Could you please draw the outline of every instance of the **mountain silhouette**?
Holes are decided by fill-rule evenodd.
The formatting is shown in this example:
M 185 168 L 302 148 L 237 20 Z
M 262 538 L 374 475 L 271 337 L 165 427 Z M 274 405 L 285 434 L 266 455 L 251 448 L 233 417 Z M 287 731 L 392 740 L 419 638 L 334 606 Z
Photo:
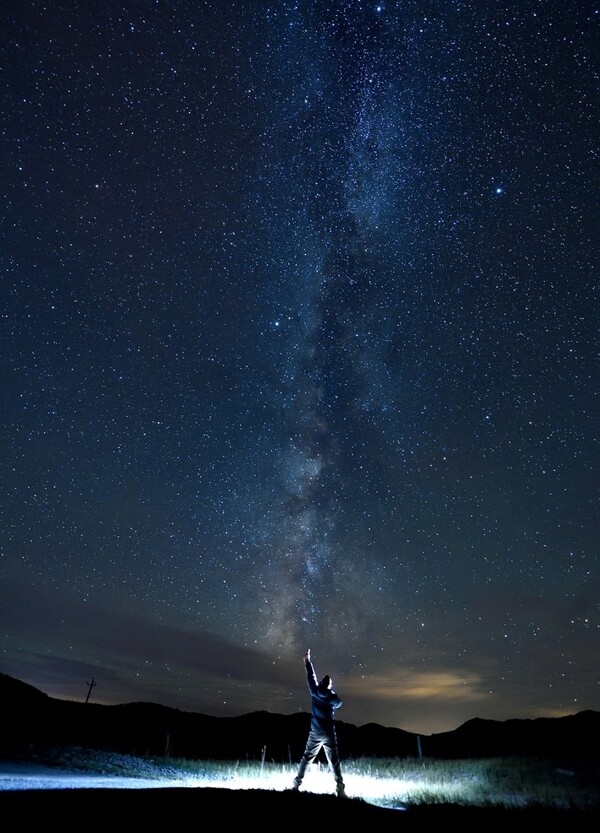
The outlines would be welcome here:
M 297 763 L 302 753 L 310 724 L 310 715 L 304 712 L 285 715 L 261 711 L 230 718 L 187 712 L 149 702 L 109 705 L 61 700 L 49 696 L 27 683 L 0 673 L 0 699 L 4 724 L 0 745 L 0 755 L 5 758 L 24 753 L 31 746 L 76 746 L 140 756 L 158 756 L 205 760 L 263 760 L 281 763 Z M 338 741 L 343 757 L 463 759 L 467 758 L 532 757 L 583 761 L 597 758 L 597 740 L 600 735 L 600 712 L 589 710 L 559 718 L 514 719 L 498 721 L 473 718 L 452 731 L 425 736 L 372 723 L 358 727 L 336 720 Z

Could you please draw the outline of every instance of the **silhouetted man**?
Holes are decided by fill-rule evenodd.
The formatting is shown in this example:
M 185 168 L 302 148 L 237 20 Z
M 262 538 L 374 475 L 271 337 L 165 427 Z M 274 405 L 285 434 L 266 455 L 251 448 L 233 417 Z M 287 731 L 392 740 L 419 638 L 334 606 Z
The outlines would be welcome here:
M 330 676 L 326 675 L 318 682 L 310 657 L 310 649 L 307 649 L 304 659 L 312 706 L 310 730 L 308 738 L 292 789 L 297 790 L 300 786 L 305 775 L 306 767 L 316 759 L 322 748 L 335 778 L 338 797 L 345 797 L 345 789 L 341 771 L 334 720 L 334 712 L 341 707 L 342 701 L 333 689 L 333 684 Z

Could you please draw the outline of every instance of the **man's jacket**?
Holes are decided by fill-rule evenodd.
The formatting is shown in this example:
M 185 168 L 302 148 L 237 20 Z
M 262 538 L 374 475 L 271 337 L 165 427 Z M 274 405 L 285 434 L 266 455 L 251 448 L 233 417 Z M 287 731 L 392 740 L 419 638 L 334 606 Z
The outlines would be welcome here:
M 320 690 L 316 675 L 311 661 L 306 659 L 305 663 L 307 674 L 308 687 L 310 691 L 312 704 L 311 731 L 330 735 L 334 733 L 334 712 L 342 706 L 342 701 L 338 696 L 336 692 L 331 689 Z

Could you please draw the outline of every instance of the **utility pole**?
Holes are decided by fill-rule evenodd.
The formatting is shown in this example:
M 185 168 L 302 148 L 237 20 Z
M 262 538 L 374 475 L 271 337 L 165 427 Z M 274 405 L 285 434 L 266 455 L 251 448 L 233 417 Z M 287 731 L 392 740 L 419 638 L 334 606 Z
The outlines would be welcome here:
M 87 704 L 93 687 L 97 685 L 93 677 L 91 682 L 86 682 L 89 687 L 87 695 L 85 702 Z

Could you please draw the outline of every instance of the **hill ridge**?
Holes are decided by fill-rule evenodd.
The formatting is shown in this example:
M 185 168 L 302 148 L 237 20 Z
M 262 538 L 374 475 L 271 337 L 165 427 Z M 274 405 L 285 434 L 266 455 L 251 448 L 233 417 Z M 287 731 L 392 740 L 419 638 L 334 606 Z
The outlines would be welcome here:
M 298 760 L 304 748 L 310 717 L 305 711 L 286 715 L 261 710 L 230 718 L 185 711 L 148 701 L 110 705 L 59 700 L 18 679 L 0 673 L 0 696 L 6 728 L 0 741 L 0 755 L 8 756 L 31 745 L 71 745 L 138 755 L 170 756 L 193 759 L 233 760 L 242 759 L 267 759 L 283 763 Z M 395 727 L 388 727 L 372 722 L 359 726 L 336 720 L 338 742 L 346 758 L 375 757 L 485 758 L 519 756 L 588 760 L 598 756 L 593 739 L 600 737 L 600 712 L 584 711 L 558 718 L 520 718 L 498 721 L 474 717 L 452 731 L 429 735 L 420 735 Z

